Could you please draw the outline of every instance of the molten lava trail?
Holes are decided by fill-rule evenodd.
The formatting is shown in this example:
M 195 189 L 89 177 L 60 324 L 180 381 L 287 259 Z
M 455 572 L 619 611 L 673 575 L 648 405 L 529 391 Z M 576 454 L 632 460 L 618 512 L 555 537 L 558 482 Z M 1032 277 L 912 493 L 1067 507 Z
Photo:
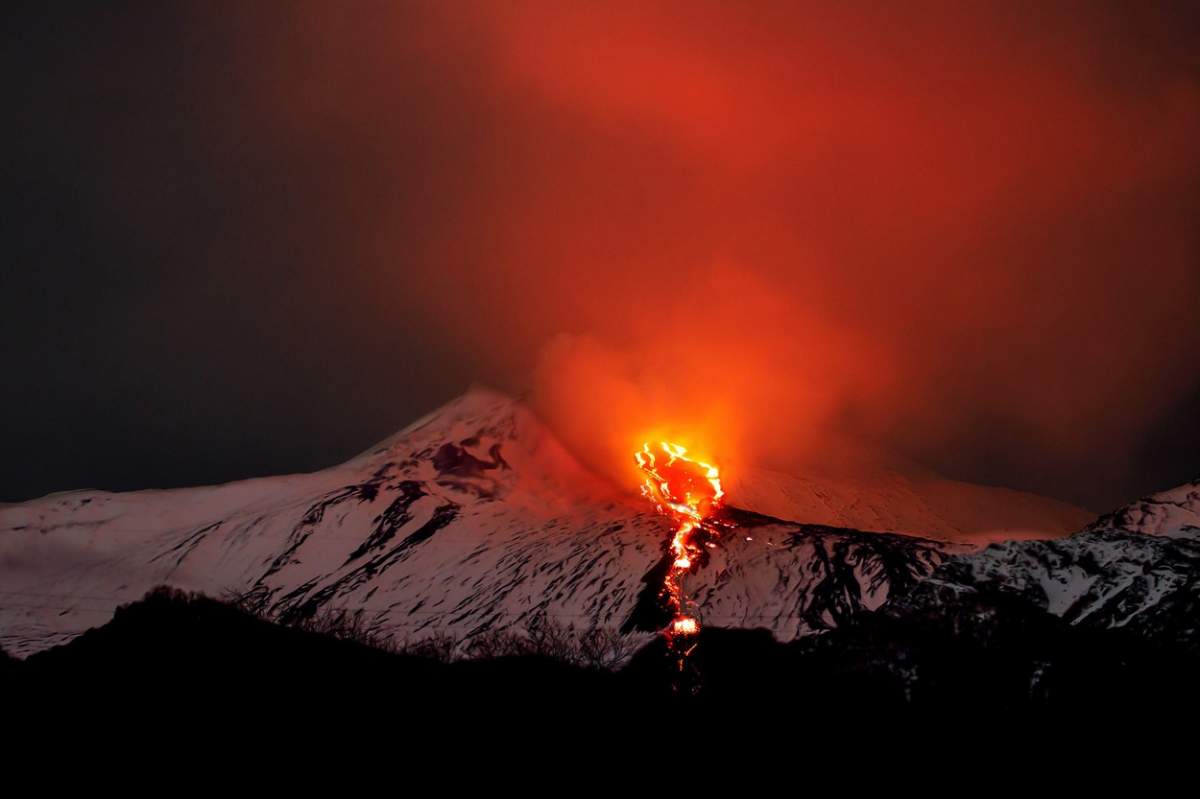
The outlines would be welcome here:
M 690 606 L 683 584 L 684 578 L 698 568 L 704 555 L 704 545 L 719 533 L 712 519 L 723 503 L 724 496 L 718 467 L 689 457 L 684 447 L 668 442 L 661 442 L 653 449 L 648 442 L 634 456 L 645 477 L 641 492 L 656 505 L 657 510 L 673 519 L 677 525 L 670 545 L 673 561 L 664 581 L 663 593 L 672 612 L 672 619 L 664 632 L 670 649 L 677 657 L 680 670 L 685 668 L 687 658 L 694 648 L 700 625 Z

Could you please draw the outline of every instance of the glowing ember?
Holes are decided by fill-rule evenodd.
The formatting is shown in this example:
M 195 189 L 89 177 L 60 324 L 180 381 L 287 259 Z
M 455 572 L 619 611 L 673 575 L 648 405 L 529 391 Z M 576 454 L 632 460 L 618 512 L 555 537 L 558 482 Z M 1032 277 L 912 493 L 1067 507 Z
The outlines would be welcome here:
M 654 503 L 659 512 L 671 517 L 678 523 L 670 545 L 674 559 L 665 580 L 664 591 L 674 616 L 665 633 L 672 647 L 685 656 L 691 647 L 680 648 L 680 640 L 695 636 L 699 631 L 699 621 L 687 613 L 688 603 L 683 590 L 683 579 L 699 561 L 703 551 L 703 534 L 716 535 L 716 529 L 709 522 L 722 503 L 724 497 L 718 467 L 688 457 L 685 447 L 661 441 L 658 448 L 652 448 L 647 442 L 634 456 L 645 477 L 641 492 Z
M 673 620 L 672 627 L 672 631 L 677 635 L 693 635 L 697 633 L 699 629 L 699 624 L 694 618 L 682 616 Z

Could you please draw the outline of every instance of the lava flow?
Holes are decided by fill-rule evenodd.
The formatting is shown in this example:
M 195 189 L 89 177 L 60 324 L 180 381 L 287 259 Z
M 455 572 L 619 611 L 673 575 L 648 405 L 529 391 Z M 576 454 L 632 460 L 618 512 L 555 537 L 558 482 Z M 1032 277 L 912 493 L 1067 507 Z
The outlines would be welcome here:
M 689 613 L 688 602 L 683 590 L 682 580 L 699 562 L 707 538 L 716 536 L 717 532 L 711 521 L 715 513 L 722 505 L 724 497 L 718 467 L 688 457 L 685 447 L 667 442 L 660 442 L 658 454 L 646 443 L 635 455 L 636 462 L 645 475 L 641 493 L 656 504 L 658 511 L 672 518 L 678 524 L 670 544 L 674 559 L 665 579 L 664 592 L 674 617 L 665 632 L 669 643 L 683 658 L 690 650 L 691 646 L 682 643 L 698 634 L 700 626 L 698 620 Z

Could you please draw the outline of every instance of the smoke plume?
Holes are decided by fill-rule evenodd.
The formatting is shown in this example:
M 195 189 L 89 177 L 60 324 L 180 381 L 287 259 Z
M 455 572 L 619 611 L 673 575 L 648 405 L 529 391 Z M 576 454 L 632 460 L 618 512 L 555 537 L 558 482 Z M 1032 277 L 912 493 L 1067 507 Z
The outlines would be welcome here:
M 1103 507 L 1143 488 L 1136 466 L 1148 436 L 1195 394 L 1200 377 L 1200 35 L 1191 4 L 1099 2 L 1049 4 L 971 3 L 483 2 L 249 5 L 219 16 L 206 6 L 163 8 L 163 48 L 121 47 L 121 63 L 87 71 L 114 97 L 127 81 L 170 81 L 162 124 L 142 97 L 94 104 L 125 126 L 90 144 L 114 170 L 145 161 L 143 172 L 100 180 L 93 229 L 140 242 L 154 263 L 179 263 L 176 282 L 132 279 L 124 306 L 91 312 L 143 349 L 168 407 L 188 406 L 192 382 L 241 387 L 252 374 L 288 400 L 260 413 L 264 426 L 289 413 L 300 430 L 337 416 L 396 425 L 476 379 L 529 396 L 569 446 L 595 468 L 626 480 L 640 438 L 659 430 L 716 458 L 788 469 L 845 468 L 882 459 L 917 462 L 961 479 L 1006 484 Z M 187 365 L 188 336 L 149 335 L 131 322 L 142 308 L 161 308 L 186 331 L 210 327 L 215 357 L 203 351 L 207 372 Z M 216 432 L 248 402 L 231 387 L 229 404 L 205 406 Z M 191 168 L 186 197 L 163 200 L 164 175 Z M 91 52 L 84 36 L 58 55 Z M 305 402 L 288 387 L 303 379 Z M 180 245 L 196 229 L 205 241 Z M 230 450 L 248 437 L 234 430 Z

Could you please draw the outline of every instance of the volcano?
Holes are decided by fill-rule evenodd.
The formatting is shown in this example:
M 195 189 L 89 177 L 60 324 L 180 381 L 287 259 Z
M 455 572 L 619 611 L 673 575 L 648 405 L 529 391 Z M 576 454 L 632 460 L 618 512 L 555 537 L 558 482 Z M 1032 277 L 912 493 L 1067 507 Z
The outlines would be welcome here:
M 161 584 L 220 597 L 236 595 L 268 618 L 289 622 L 331 610 L 354 612 L 366 629 L 409 643 L 439 634 L 463 643 L 487 631 L 524 629 L 544 623 L 619 631 L 636 643 L 652 640 L 664 622 L 659 588 L 672 560 L 669 522 L 634 493 L 617 490 L 582 467 L 522 403 L 481 388 L 471 391 L 347 462 L 319 472 L 242 481 L 213 487 L 122 493 L 79 490 L 0 508 L 0 647 L 21 657 L 67 642 Z M 1072 623 L 1160 630 L 1180 617 L 1173 609 L 1195 600 L 1200 537 L 1200 484 L 1145 499 L 1086 526 L 1087 513 L 1052 500 L 998 488 L 892 475 L 878 482 L 824 484 L 814 478 L 741 474 L 732 486 L 722 518 L 729 530 L 687 582 L 690 599 L 706 628 L 766 628 L 781 642 L 826 632 L 880 607 L 920 609 L 974 592 L 1012 594 Z

